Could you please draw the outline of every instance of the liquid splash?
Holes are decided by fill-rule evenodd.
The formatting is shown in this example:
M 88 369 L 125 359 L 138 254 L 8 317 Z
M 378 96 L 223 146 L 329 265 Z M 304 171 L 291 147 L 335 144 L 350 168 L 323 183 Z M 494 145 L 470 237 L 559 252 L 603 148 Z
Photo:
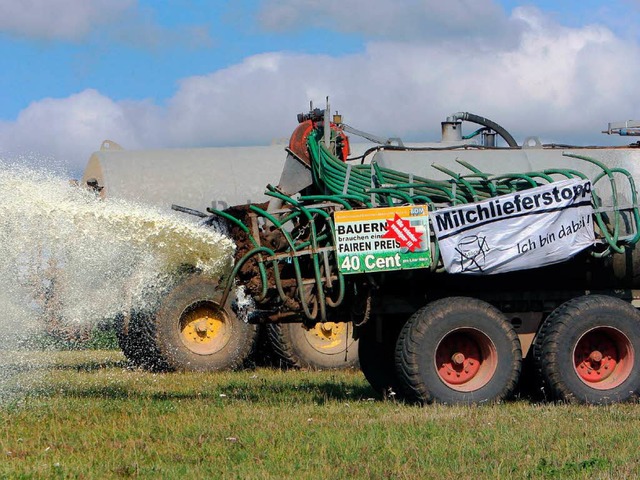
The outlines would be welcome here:
M 45 170 L 7 164 L 0 162 L 0 282 L 0 358 L 8 358 L 46 328 L 89 327 L 111 318 L 148 299 L 143 293 L 148 285 L 155 285 L 184 265 L 190 265 L 211 276 L 220 276 L 230 269 L 235 246 L 230 239 L 212 229 L 199 226 L 190 220 L 156 208 L 116 199 L 101 200 L 94 192 L 71 185 L 67 179 Z M 0 360 L 0 398 L 12 378 L 12 369 L 4 369 Z

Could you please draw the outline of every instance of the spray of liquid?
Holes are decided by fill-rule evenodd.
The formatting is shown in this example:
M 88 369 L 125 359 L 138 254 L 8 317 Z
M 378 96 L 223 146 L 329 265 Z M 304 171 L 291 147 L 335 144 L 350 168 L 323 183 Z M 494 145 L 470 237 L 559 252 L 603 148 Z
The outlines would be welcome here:
M 48 328 L 90 327 L 119 314 L 138 302 L 149 301 L 148 286 L 156 284 L 183 265 L 195 266 L 205 274 L 220 276 L 231 266 L 234 243 L 221 234 L 173 214 L 149 207 L 114 199 L 102 200 L 93 192 L 72 185 L 66 179 L 44 170 L 0 163 L 0 284 L 0 398 L 14 377 L 5 363 L 19 352 L 24 356 L 24 346 Z

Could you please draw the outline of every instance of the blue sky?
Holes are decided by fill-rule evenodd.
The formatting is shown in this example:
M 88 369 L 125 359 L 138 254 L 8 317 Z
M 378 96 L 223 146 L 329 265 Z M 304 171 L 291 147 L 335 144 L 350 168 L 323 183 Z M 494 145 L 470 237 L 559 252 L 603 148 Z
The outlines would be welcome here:
M 156 1 L 116 0 L 0 0 L 0 55 L 4 62 L 0 79 L 0 155 L 4 157 L 47 156 L 77 172 L 105 138 L 133 148 L 266 144 L 275 138 L 287 137 L 295 126 L 295 115 L 313 101 L 320 104 L 327 94 L 352 126 L 376 133 L 416 140 L 433 140 L 445 115 L 462 110 L 484 115 L 504 125 L 520 140 L 528 135 L 539 135 L 546 141 L 612 142 L 598 134 L 611 121 L 640 117 L 635 82 L 640 72 L 639 24 L 640 0 L 561 2 L 555 1 L 459 0 L 269 0 L 209 1 L 172 0 Z

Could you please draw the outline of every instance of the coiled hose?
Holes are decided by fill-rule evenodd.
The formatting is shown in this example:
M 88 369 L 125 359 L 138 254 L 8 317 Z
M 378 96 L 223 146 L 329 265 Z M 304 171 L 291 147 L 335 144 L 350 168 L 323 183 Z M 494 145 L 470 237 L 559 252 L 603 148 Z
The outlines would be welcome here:
M 315 194 L 293 198 L 269 187 L 266 194 L 281 200 L 288 206 L 289 213 L 276 216 L 254 205 L 249 209 L 283 234 L 286 246 L 281 253 L 260 245 L 260 241 L 251 234 L 251 229 L 239 220 L 225 212 L 209 209 L 211 213 L 221 216 L 238 226 L 248 237 L 254 248 L 238 260 L 228 281 L 223 300 L 227 297 L 241 268 L 252 258 L 257 262 L 261 287 L 256 290 L 254 298 L 258 303 L 271 301 L 266 263 L 271 265 L 275 290 L 282 303 L 290 301 L 281 276 L 281 262 L 292 264 L 296 298 L 307 320 L 313 322 L 327 320 L 326 306 L 339 307 L 345 298 L 345 281 L 336 264 L 334 241 L 334 223 L 330 212 L 333 204 L 348 209 L 407 204 L 427 204 L 433 209 L 478 201 L 554 182 L 557 177 L 564 179 L 589 179 L 582 172 L 572 169 L 548 169 L 543 171 L 494 175 L 481 171 L 466 161 L 457 162 L 470 172 L 464 176 L 441 166 L 433 166 L 452 178 L 447 181 L 429 179 L 382 167 L 374 162 L 367 164 L 348 164 L 337 159 L 321 141 L 323 131 L 319 128 L 309 136 L 308 142 L 313 180 L 319 191 Z M 607 177 L 612 190 L 613 205 L 605 208 L 598 194 L 592 194 L 595 221 L 606 249 L 591 254 L 598 257 L 624 251 L 625 247 L 637 243 L 640 238 L 640 213 L 637 202 L 637 193 L 633 177 L 625 169 L 608 167 L 598 160 L 585 156 L 566 153 L 565 155 L 585 161 L 600 168 L 602 172 L 591 180 L 593 185 Z M 628 181 L 633 203 L 623 210 L 631 212 L 635 233 L 624 238 L 620 236 L 622 210 L 619 206 L 615 173 Z M 440 261 L 438 242 L 433 237 L 432 270 L 444 270 Z M 295 233 L 302 219 L 308 227 L 307 234 Z

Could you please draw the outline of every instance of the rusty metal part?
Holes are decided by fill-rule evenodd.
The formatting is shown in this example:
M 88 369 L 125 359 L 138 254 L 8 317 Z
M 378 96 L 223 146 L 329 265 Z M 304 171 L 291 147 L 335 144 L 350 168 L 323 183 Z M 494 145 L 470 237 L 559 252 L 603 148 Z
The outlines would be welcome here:
M 314 123 L 310 120 L 306 120 L 297 126 L 290 138 L 289 149 L 298 157 L 308 165 L 311 165 L 311 160 L 307 146 L 307 140 L 314 128 Z

